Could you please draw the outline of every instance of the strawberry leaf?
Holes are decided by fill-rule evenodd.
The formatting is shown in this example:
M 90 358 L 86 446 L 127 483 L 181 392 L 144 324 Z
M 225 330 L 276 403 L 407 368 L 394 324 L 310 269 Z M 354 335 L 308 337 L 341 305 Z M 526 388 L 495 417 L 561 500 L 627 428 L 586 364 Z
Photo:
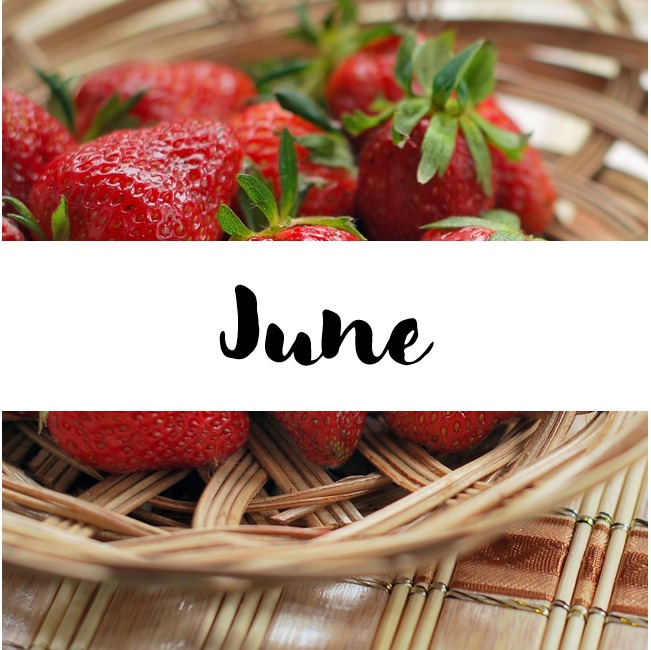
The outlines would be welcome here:
M 47 73 L 39 68 L 33 67 L 35 73 L 48 87 L 50 91 L 50 96 L 47 102 L 47 106 L 50 113 L 63 124 L 75 136 L 75 122 L 76 112 L 69 86 L 70 80 L 65 80 L 59 75 L 55 73 Z
M 357 25 L 358 14 L 357 13 L 357 6 L 354 0 L 334 0 L 340 10 L 341 22 L 342 26 L 353 25 Z
M 4 215 L 9 218 L 24 226 L 34 233 L 39 239 L 46 242 L 46 238 L 42 230 L 36 221 L 33 215 L 27 206 L 19 200 L 9 196 L 3 196 L 2 199 L 3 203 L 6 203 L 16 210 L 16 213 L 11 213 Z
M 442 110 L 454 90 L 456 89 L 466 73 L 473 60 L 483 45 L 485 41 L 477 41 L 452 58 L 435 76 L 432 86 L 432 103 L 434 107 Z
M 415 31 L 411 30 L 402 39 L 397 53 L 394 70 L 395 80 L 407 96 L 413 96 L 412 88 L 413 72 L 414 51 L 417 43 L 417 37 Z
M 342 121 L 347 131 L 353 136 L 357 136 L 366 131 L 379 125 L 391 117 L 395 111 L 395 105 L 386 106 L 384 110 L 376 114 L 370 115 L 364 113 L 357 109 L 351 114 L 346 114 L 342 115 Z
M 58 206 L 52 215 L 51 220 L 52 225 L 53 241 L 70 241 L 70 225 L 67 213 L 67 205 L 65 197 L 62 195 Z
M 360 49 L 373 42 L 389 36 L 394 36 L 400 34 L 400 27 L 390 24 L 382 24 L 371 28 L 361 34 L 358 38 L 358 45 Z
M 222 229 L 233 238 L 242 239 L 249 239 L 254 233 L 246 227 L 232 209 L 225 204 L 222 204 L 219 209 L 218 214 L 218 219 Z
M 447 170 L 455 148 L 459 119 L 444 113 L 436 113 L 432 117 L 424 136 L 421 148 L 422 153 L 417 174 L 417 181 L 422 184 L 429 182 L 437 173 L 442 176 Z
M 330 119 L 323 109 L 313 100 L 303 94 L 291 89 L 286 88 L 276 91 L 276 97 L 281 106 L 285 109 L 301 117 L 314 124 L 325 131 L 337 131 L 337 126 Z
M 482 213 L 482 218 L 483 218 L 497 224 L 501 224 L 502 227 L 513 231 L 521 231 L 521 225 L 520 218 L 515 213 L 505 210 L 495 209 L 493 210 L 489 210 Z
M 468 146 L 472 158 L 475 165 L 477 181 L 481 184 L 484 192 L 487 196 L 491 196 L 493 192 L 491 172 L 492 168 L 491 155 L 485 138 L 482 132 L 477 126 L 474 121 L 467 116 L 462 116 L 459 120 L 460 125 Z
M 490 236 L 489 241 L 527 241 L 528 239 L 525 235 L 521 233 L 517 233 L 506 231 L 499 231 L 494 233 Z
M 467 86 L 469 103 L 474 106 L 490 95 L 495 87 L 495 72 L 498 59 L 496 46 L 491 42 L 485 42 L 477 53 L 470 62 L 463 77 L 463 79 Z
M 281 137 L 279 155 L 279 167 L 281 187 L 280 215 L 281 221 L 291 214 L 294 205 L 296 201 L 298 188 L 298 164 L 294 140 L 286 126 Z
M 315 133 L 300 137 L 295 139 L 299 144 L 310 151 L 309 160 L 317 164 L 338 168 L 339 167 L 348 169 L 354 172 L 356 169 L 351 151 L 347 140 L 339 134 L 332 133 L 326 134 Z
M 291 36 L 314 46 L 318 45 L 319 41 L 319 30 L 312 20 L 307 9 L 307 3 L 303 0 L 296 8 L 297 15 L 299 24 L 299 28 L 289 34 Z
M 277 205 L 273 194 L 265 184 L 260 180 L 251 175 L 245 174 L 239 174 L 237 177 L 238 182 L 251 200 L 265 215 L 272 226 L 278 223 L 279 217 Z
M 82 142 L 87 142 L 93 140 L 102 135 L 118 129 L 126 129 L 137 128 L 141 121 L 135 116 L 129 115 L 130 112 L 144 96 L 148 90 L 142 90 L 125 100 L 122 100 L 117 93 L 112 95 L 101 108 L 94 119 L 92 123 L 82 138 Z
M 429 89 L 433 88 L 434 79 L 436 75 L 450 60 L 452 56 L 454 47 L 455 35 L 453 31 L 449 30 L 444 32 L 434 39 L 429 39 L 418 45 L 415 50 L 413 56 L 413 65 L 414 73 L 419 84 L 422 89 L 429 94 Z
M 400 147 L 404 146 L 414 128 L 420 121 L 430 111 L 430 104 L 428 100 L 424 98 L 410 98 L 399 103 L 393 118 L 392 129 L 392 137 L 394 144 Z
M 468 114 L 472 120 L 483 133 L 490 142 L 503 151 L 511 160 L 519 160 L 522 152 L 526 146 L 531 134 L 523 134 L 502 129 L 487 121 L 474 111 Z

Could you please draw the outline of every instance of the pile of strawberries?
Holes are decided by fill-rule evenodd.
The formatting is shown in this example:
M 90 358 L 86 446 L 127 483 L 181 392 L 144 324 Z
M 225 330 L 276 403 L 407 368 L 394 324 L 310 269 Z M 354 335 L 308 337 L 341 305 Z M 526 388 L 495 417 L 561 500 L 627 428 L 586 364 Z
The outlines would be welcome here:
M 50 411 L 40 413 L 41 425 L 46 425 L 61 447 L 72 456 L 97 469 L 112 473 L 121 473 L 179 467 L 198 467 L 222 461 L 241 449 L 247 442 L 250 425 L 249 413 L 240 411 L 214 412 L 168 412 L 84 411 L 74 412 Z M 419 443 L 434 453 L 451 453 L 464 451 L 478 444 L 497 425 L 513 416 L 517 412 L 482 412 L 407 411 L 381 413 L 389 427 L 397 436 Z M 336 467 L 345 463 L 355 451 L 365 425 L 366 412 L 285 411 L 273 413 L 306 458 L 322 467 Z
M 256 82 L 248 73 L 208 61 L 161 64 L 133 61 L 91 73 L 74 86 L 55 75 L 40 73 L 51 89 L 50 113 L 17 92 L 3 88 L 3 239 L 88 240 L 292 240 L 530 240 L 542 233 L 553 219 L 554 190 L 540 156 L 499 105 L 494 93 L 497 52 L 489 41 L 479 41 L 455 54 L 454 35 L 446 31 L 433 38 L 391 26 L 361 30 L 350 2 L 339 1 L 322 26 L 314 25 L 302 10 L 299 34 L 315 49 L 313 58 L 269 62 L 258 67 Z

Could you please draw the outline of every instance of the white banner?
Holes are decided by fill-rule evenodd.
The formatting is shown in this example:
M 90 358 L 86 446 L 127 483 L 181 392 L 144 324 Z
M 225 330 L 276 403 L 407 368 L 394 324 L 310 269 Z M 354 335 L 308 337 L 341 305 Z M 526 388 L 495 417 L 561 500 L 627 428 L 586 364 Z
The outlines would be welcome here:
M 3 247 L 1 259 L 4 292 L 2 408 L 191 409 L 217 406 L 241 410 L 398 409 L 643 409 L 648 407 L 648 291 L 643 291 L 648 249 L 647 243 L 560 243 L 475 245 L 468 243 L 343 243 L 83 244 L 76 242 Z M 287 361 L 271 361 L 264 347 L 268 326 L 275 325 L 269 352 L 277 358 L 279 332 L 283 332 L 285 355 L 301 331 L 310 339 L 309 361 L 322 355 L 323 310 L 331 327 L 339 317 L 342 332 L 355 320 L 368 323 L 359 341 L 368 362 L 358 359 L 353 331 L 347 334 L 335 356 L 338 327 L 326 328 L 326 354 L 310 365 L 300 365 L 292 355 Z M 244 328 L 239 328 L 235 286 L 256 302 L 260 336 L 252 352 L 240 360 L 226 357 L 219 346 L 222 331 L 227 348 L 253 346 L 254 321 L 249 304 Z M 393 333 L 392 346 L 377 363 L 367 363 L 384 350 Z M 423 357 L 407 366 L 393 359 L 403 352 L 407 362 Z

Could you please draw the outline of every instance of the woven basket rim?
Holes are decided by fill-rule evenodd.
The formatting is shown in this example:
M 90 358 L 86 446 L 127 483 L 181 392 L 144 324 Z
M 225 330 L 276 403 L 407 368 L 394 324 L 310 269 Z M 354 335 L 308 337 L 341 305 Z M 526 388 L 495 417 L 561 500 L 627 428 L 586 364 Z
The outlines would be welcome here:
M 550 412 L 542 421 L 519 418 L 509 429 L 510 433 L 493 450 L 363 518 L 331 531 L 263 526 L 258 533 L 255 526 L 212 526 L 166 532 L 132 519 L 131 539 L 105 543 L 79 534 L 80 526 L 61 526 L 61 520 L 37 521 L 22 512 L 3 510 L 3 558 L 8 564 L 74 578 L 98 581 L 146 579 L 177 582 L 200 581 L 224 589 L 313 578 L 318 579 L 394 571 L 453 552 L 461 552 L 489 539 L 513 523 L 534 517 L 613 475 L 646 454 L 648 413 L 595 412 L 577 434 L 565 438 L 576 412 Z M 21 472 L 5 462 L 3 474 L 6 504 L 20 502 L 34 513 L 48 500 L 66 504 L 68 516 L 86 521 L 93 512 L 93 505 L 20 479 Z M 372 418 L 365 434 L 365 443 L 375 445 L 398 465 L 408 459 L 417 464 L 426 452 L 419 450 L 396 456 L 383 441 L 384 431 Z M 151 482 L 160 481 L 171 472 L 146 473 Z M 504 479 L 492 481 L 493 465 L 506 472 Z M 223 481 L 218 469 L 205 490 Z M 253 455 L 268 469 L 265 454 L 258 451 Z M 229 497 L 217 489 L 209 500 Z M 255 437 L 267 436 L 260 423 Z M 293 533 L 289 538 L 271 532 Z M 104 514 L 106 509 L 95 505 L 95 510 Z M 133 485 L 143 479 L 133 476 Z M 267 428 L 270 418 L 261 421 Z M 292 461 L 282 461 L 291 469 Z M 487 474 L 489 482 L 481 480 Z

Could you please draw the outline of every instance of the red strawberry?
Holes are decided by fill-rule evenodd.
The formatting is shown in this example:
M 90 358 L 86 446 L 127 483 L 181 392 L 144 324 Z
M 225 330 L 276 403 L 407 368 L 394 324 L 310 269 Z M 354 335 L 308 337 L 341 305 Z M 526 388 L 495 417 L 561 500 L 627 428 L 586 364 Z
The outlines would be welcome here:
M 52 216 L 64 195 L 66 201 L 71 240 L 215 240 L 223 235 L 216 216 L 220 203 L 231 201 L 237 189 L 236 175 L 241 163 L 241 150 L 230 129 L 217 122 L 189 119 L 134 131 L 117 131 L 90 142 L 53 162 L 33 189 L 31 200 L 35 217 L 48 238 L 52 238 Z
M 2 241 L 25 241 L 25 236 L 13 220 L 3 216 L 2 219 Z
M 147 92 L 129 112 L 145 126 L 159 122 L 191 117 L 218 120 L 226 120 L 256 94 L 253 82 L 245 73 L 227 66 L 205 61 L 194 61 L 166 64 L 138 61 L 123 63 L 92 73 L 84 78 L 77 90 L 74 99 L 77 111 L 76 127 L 78 133 L 85 133 L 101 108 L 112 95 L 117 94 L 122 101 L 142 91 Z
M 232 240 L 265 241 L 359 241 L 363 238 L 352 225 L 352 220 L 348 217 L 310 216 L 299 218 L 294 217 L 299 208 L 301 191 L 298 169 L 299 165 L 294 138 L 285 127 L 280 138 L 278 158 L 281 170 L 279 175 L 280 201 L 277 201 L 266 183 L 258 177 L 246 174 L 239 174 L 237 179 L 245 194 L 244 198 L 252 207 L 247 209 L 247 219 L 254 228 L 254 223 L 265 219 L 268 225 L 258 232 L 250 230 L 227 205 L 222 205 L 219 210 L 219 221 L 224 231 L 230 235 Z
M 497 176 L 497 186 L 496 203 L 497 207 L 514 212 L 520 216 L 523 231 L 532 234 L 540 234 L 548 227 L 554 217 L 555 190 L 550 177 L 547 172 L 540 152 L 528 144 L 519 160 L 510 160 L 504 152 L 495 147 L 490 147 Z M 496 126 L 511 132 L 520 133 L 520 129 L 500 108 L 494 97 L 490 97 L 477 106 L 478 113 L 485 119 Z
M 493 210 L 483 213 L 481 217 L 450 217 L 428 225 L 421 241 L 532 241 L 539 238 L 525 236 L 520 227 L 520 221 L 516 214 L 502 210 Z
M 239 411 L 215 412 L 160 412 L 96 411 L 62 412 L 52 411 L 47 414 L 47 423 L 50 431 L 61 447 L 71 455 L 96 469 L 113 473 L 121 473 L 182 467 L 197 467 L 223 460 L 243 447 L 248 437 L 249 429 L 248 413 Z
M 12 90 L 2 88 L 2 191 L 4 196 L 9 195 L 25 203 L 29 200 L 30 193 L 34 184 L 40 177 L 44 169 L 53 159 L 76 146 L 75 140 L 65 128 L 45 110 L 28 98 Z
M 354 451 L 363 431 L 366 412 L 294 411 L 273 412 L 276 418 L 283 424 L 302 452 L 310 461 L 325 467 L 336 467 L 346 462 Z
M 285 127 L 298 141 L 297 152 L 299 171 L 305 178 L 314 180 L 318 184 L 309 189 L 302 202 L 299 211 L 301 215 L 339 216 L 352 214 L 357 184 L 356 173 L 349 167 L 320 164 L 311 160 L 313 153 L 300 143 L 302 138 L 318 136 L 327 137 L 323 130 L 299 116 L 284 109 L 276 102 L 267 102 L 252 105 L 233 117 L 230 123 L 236 136 L 241 143 L 244 155 L 251 159 L 262 175 L 272 183 L 275 196 L 280 199 L 281 189 L 279 163 L 279 153 L 280 135 Z
M 496 426 L 518 412 L 480 412 L 406 411 L 404 412 L 386 412 L 382 413 L 390 429 L 399 436 L 422 445 L 432 451 L 441 453 L 460 452 L 477 445 Z
M 404 91 L 395 80 L 394 69 L 397 53 L 400 45 L 401 37 L 393 35 L 372 42 L 342 61 L 333 71 L 327 82 L 325 93 L 325 101 L 330 112 L 338 119 L 346 113 L 354 113 L 356 109 L 366 113 L 371 112 L 371 106 L 378 96 L 394 102 L 404 97 Z
M 420 228 L 426 224 L 454 215 L 478 215 L 494 206 L 495 197 L 486 193 L 476 177 L 476 169 L 465 139 L 461 134 L 457 136 L 455 149 L 445 173 L 434 177 L 424 184 L 417 182 L 417 175 L 421 157 L 421 148 L 424 135 L 430 123 L 429 119 L 423 119 L 412 131 L 410 138 L 402 149 L 396 147 L 392 139 L 391 124 L 386 124 L 367 142 L 362 151 L 359 163 L 360 175 L 358 194 L 357 213 L 369 238 L 375 240 L 417 240 L 423 235 Z

